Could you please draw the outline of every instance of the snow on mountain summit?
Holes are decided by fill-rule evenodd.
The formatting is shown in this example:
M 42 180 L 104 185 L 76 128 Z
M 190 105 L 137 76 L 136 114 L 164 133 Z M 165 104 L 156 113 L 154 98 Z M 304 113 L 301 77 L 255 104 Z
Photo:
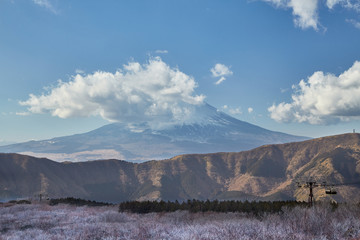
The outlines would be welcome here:
M 186 118 L 167 123 L 160 122 L 124 123 L 112 123 L 86 133 L 40 141 L 34 141 L 4 146 L 0 146 L 0 152 L 9 152 L 24 153 L 38 157 L 47 157 L 54 160 L 61 161 L 80 161 L 115 158 L 124 160 L 137 161 L 164 159 L 172 157 L 180 154 L 192 153 L 237 152 L 254 148 L 266 144 L 272 144 L 299 141 L 308 139 L 304 137 L 294 136 L 283 133 L 271 131 L 249 123 L 234 118 L 208 104 L 204 103 L 193 107 L 190 111 Z

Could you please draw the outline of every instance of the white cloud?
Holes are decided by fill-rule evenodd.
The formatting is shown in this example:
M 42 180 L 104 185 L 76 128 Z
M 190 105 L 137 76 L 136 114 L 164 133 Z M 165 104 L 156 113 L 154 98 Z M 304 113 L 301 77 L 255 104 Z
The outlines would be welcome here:
M 227 79 L 225 77 L 221 77 L 218 81 L 215 82 L 215 85 L 219 85 L 220 84 Z
M 359 29 L 360 29 L 360 22 L 357 21 L 353 19 L 347 19 L 346 21 L 350 23 L 355 27 Z
M 326 3 L 326 4 L 329 9 L 333 9 L 333 7 L 341 2 L 344 2 L 344 0 L 327 0 Z
M 306 122 L 312 124 L 329 124 L 341 121 L 348 121 L 360 118 L 360 62 L 356 61 L 348 70 L 338 76 L 332 74 L 319 71 L 310 76 L 307 81 L 301 80 L 298 86 L 293 86 L 294 92 L 292 96 L 292 102 L 288 103 L 283 102 L 277 105 L 274 104 L 268 109 L 271 114 L 271 118 L 279 122 Z
M 229 111 L 229 113 L 233 115 L 237 115 L 242 114 L 241 108 L 230 108 Z
M 211 72 L 213 77 L 219 77 L 226 76 L 234 74 L 233 73 L 227 66 L 223 64 L 217 63 L 214 67 L 210 69 Z
M 85 71 L 80 69 L 76 69 L 75 72 L 77 74 L 84 74 L 85 72 Z
M 303 29 L 309 28 L 311 27 L 316 30 L 318 30 L 318 24 L 319 26 L 318 17 L 318 10 L 317 12 L 318 4 L 318 0 L 290 0 L 288 6 L 292 8 L 294 17 L 294 21 L 295 25 Z
M 255 110 L 251 107 L 248 108 L 248 113 L 250 113 L 250 114 Z
M 168 50 L 156 50 L 155 53 L 158 54 L 167 54 L 168 52 Z
M 212 72 L 212 77 L 217 78 L 215 77 L 220 77 L 220 79 L 214 83 L 216 84 L 214 85 L 219 85 L 221 83 L 226 80 L 225 76 L 229 76 L 233 74 L 233 73 L 230 69 L 230 68 L 223 64 L 217 63 L 214 67 L 210 69 L 211 74 Z
M 352 1 L 348 0 L 346 5 L 345 6 L 345 7 L 358 11 L 356 12 L 360 12 L 360 0 L 356 0 Z
M 319 20 L 319 16 L 318 14 L 320 5 L 325 4 L 328 9 L 332 10 L 337 4 L 341 7 L 360 12 L 360 0 L 328 0 L 324 1 L 314 0 L 262 0 L 262 1 L 270 3 L 276 7 L 286 9 L 291 9 L 294 19 L 295 26 L 299 27 L 303 29 L 312 28 L 318 32 L 320 26 L 323 30 L 327 30 L 323 27 L 321 27 Z
M 294 22 L 296 26 L 301 28 L 303 29 L 312 28 L 316 30 L 318 30 L 319 25 L 318 18 L 318 0 L 262 0 L 273 4 L 277 7 L 288 9 L 292 9 L 292 13 L 294 17 Z
M 325 3 L 327 8 L 331 10 L 334 6 L 339 5 L 342 7 L 360 12 L 360 0 L 328 0 L 324 1 L 314 0 L 262 0 L 262 1 L 270 3 L 276 7 L 286 9 L 291 9 L 294 17 L 294 22 L 296 26 L 303 29 L 312 28 L 317 31 L 321 25 L 319 21 L 318 13 L 320 4 Z M 321 27 L 325 30 L 327 29 Z
M 15 114 L 19 116 L 27 116 L 31 113 L 27 112 L 16 112 Z
M 34 3 L 39 6 L 43 7 L 56 14 L 59 12 L 55 9 L 55 8 L 51 3 L 49 0 L 33 0 Z
M 326 3 L 326 4 L 329 9 L 333 9 L 335 5 L 340 5 L 342 7 L 353 10 L 358 11 L 360 11 L 360 0 L 327 0 Z
M 223 111 L 233 115 L 237 115 L 242 114 L 241 108 L 239 107 L 234 108 L 232 107 L 227 106 L 229 105 L 226 105 L 222 106 Z
M 28 107 L 28 111 L 32 113 L 50 113 L 54 116 L 62 118 L 77 117 L 88 117 L 94 115 L 99 115 L 106 120 L 133 123 L 139 122 L 160 123 L 177 122 L 186 121 L 194 110 L 195 106 L 202 104 L 205 97 L 202 95 L 194 95 L 194 91 L 197 86 L 195 80 L 178 69 L 170 67 L 158 57 L 150 59 L 148 63 L 142 65 L 137 62 L 130 62 L 121 69 L 114 73 L 98 71 L 92 74 L 84 75 L 77 74 L 68 82 L 59 81 L 58 86 L 54 87 L 46 93 L 38 96 L 31 94 L 28 100 L 19 103 Z
M 284 93 L 290 90 L 289 88 L 280 88 L 280 92 L 283 93 Z

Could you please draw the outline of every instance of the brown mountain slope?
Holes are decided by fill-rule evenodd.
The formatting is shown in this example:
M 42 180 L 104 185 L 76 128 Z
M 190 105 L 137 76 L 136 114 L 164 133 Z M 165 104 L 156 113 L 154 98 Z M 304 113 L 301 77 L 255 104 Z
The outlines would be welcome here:
M 307 180 L 311 177 L 337 184 L 360 182 L 360 134 L 346 134 L 309 140 L 302 142 L 274 145 L 267 145 L 248 151 L 236 153 L 196 154 L 178 156 L 171 159 L 159 161 L 151 161 L 139 164 L 115 160 L 106 160 L 76 163 L 59 163 L 45 159 L 41 159 L 15 154 L 0 154 L 0 199 L 32 196 L 36 193 L 43 192 L 52 197 L 61 197 L 72 196 L 96 200 L 117 202 L 127 200 L 163 199 L 167 200 L 204 199 L 282 199 L 295 198 L 299 200 L 307 200 L 308 190 L 296 187 L 295 180 Z M 360 185 L 338 186 L 339 194 L 333 198 L 337 200 L 351 200 L 360 201 Z M 317 199 L 326 198 L 324 189 L 317 188 L 314 195 Z

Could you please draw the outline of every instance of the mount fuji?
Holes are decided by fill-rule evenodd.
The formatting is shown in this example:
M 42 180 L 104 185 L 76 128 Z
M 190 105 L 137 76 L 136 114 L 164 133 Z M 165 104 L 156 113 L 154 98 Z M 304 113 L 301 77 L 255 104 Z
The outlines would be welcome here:
M 37 157 L 45 157 L 57 161 L 69 161 L 73 162 L 102 159 L 117 159 L 140 162 L 150 160 L 166 159 L 180 154 L 199 153 L 230 152 L 236 152 L 247 150 L 267 144 L 273 144 L 300 141 L 309 139 L 305 137 L 295 136 L 279 132 L 274 132 L 234 118 L 220 111 L 208 104 L 204 104 L 200 106 L 197 106 L 191 122 L 170 125 L 162 128 L 153 128 L 147 123 L 128 124 L 122 123 L 112 123 L 86 133 L 54 138 L 40 141 L 32 141 L 4 146 L 0 146 L 0 152 L 11 153 L 20 153 L 30 155 Z

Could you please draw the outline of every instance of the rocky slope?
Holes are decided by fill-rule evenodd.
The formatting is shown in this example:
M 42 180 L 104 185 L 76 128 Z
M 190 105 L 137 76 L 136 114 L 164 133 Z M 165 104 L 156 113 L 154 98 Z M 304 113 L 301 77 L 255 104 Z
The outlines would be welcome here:
M 203 199 L 278 199 L 288 199 L 307 200 L 308 189 L 296 187 L 295 181 L 306 181 L 312 178 L 320 182 L 324 181 L 335 184 L 351 183 L 360 182 L 360 134 L 344 134 L 299 142 L 273 145 L 266 145 L 252 150 L 234 153 L 192 154 L 182 155 L 166 160 L 145 162 L 137 164 L 118 160 L 107 160 L 72 163 L 68 162 L 60 163 L 49 160 L 14 154 L 0 154 L 0 199 L 32 196 L 37 193 L 46 193 L 51 197 L 62 197 L 71 196 L 95 200 L 117 202 L 127 200 L 153 200 L 162 199 L 166 200 Z M 360 184 L 344 185 L 337 187 L 338 194 L 332 197 L 338 201 L 360 201 Z M 315 199 L 329 198 L 325 193 L 324 188 L 315 188 Z

